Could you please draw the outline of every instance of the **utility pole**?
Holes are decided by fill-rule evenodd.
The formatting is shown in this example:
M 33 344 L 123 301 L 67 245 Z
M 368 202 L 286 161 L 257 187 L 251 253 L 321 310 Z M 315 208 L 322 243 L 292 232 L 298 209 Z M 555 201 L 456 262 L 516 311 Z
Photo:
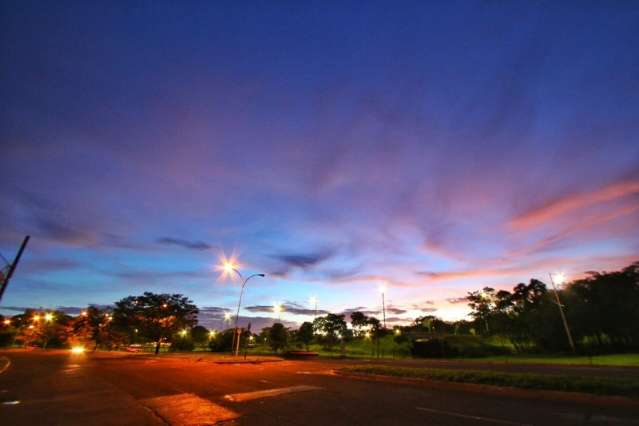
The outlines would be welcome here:
M 31 236 L 27 235 L 24 239 L 18 251 L 14 260 L 10 265 L 6 276 L 3 280 L 0 286 L 0 301 L 1 301 L 4 293 L 15 270 L 25 248 Z
M 385 294 L 386 293 L 382 292 L 382 298 L 383 316 L 383 324 L 385 330 L 386 328 L 386 321 L 385 304 Z
M 568 340 L 570 346 L 573 353 L 576 353 L 576 351 L 572 336 L 563 310 L 563 306 L 560 301 L 557 290 L 552 274 L 549 273 L 550 278 L 553 288 L 556 300 L 560 313 L 563 324 Z

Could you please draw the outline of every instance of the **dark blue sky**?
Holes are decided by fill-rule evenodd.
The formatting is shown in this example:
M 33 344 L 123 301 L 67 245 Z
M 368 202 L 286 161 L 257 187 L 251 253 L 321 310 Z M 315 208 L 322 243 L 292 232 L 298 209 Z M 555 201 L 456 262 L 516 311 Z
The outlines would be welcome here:
M 222 254 L 236 253 L 245 270 L 268 272 L 269 279 L 251 283 L 245 316 L 274 316 L 268 307 L 277 302 L 288 306 L 287 320 L 303 321 L 309 295 L 317 295 L 323 308 L 335 311 L 355 308 L 378 309 L 377 285 L 386 285 L 393 316 L 405 320 L 430 311 L 450 319 L 465 315 L 465 307 L 454 299 L 485 285 L 505 287 L 561 269 L 573 277 L 587 270 L 617 268 L 637 259 L 639 247 L 639 4 L 635 2 L 198 2 L 3 2 L 0 8 L 0 120 L 1 162 L 0 251 L 9 258 L 25 233 L 34 237 L 2 306 L 78 307 L 91 303 L 105 304 L 143 290 L 181 292 L 193 298 L 213 319 L 236 302 L 238 286 L 218 279 L 214 266 Z

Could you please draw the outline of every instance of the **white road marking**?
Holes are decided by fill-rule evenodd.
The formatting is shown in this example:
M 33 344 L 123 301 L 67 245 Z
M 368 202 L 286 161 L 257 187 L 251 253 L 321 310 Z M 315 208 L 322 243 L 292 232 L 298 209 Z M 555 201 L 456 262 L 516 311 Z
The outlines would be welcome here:
M 602 415 L 595 415 L 587 416 L 587 414 L 569 413 L 552 413 L 555 415 L 562 418 L 574 420 L 579 421 L 590 424 L 591 423 L 599 423 L 610 424 L 612 423 L 639 424 L 639 420 L 635 420 L 624 418 L 614 417 Z
M 527 424 L 505 420 L 492 418 L 477 416 L 447 411 L 433 409 L 422 407 L 416 407 L 417 410 L 428 412 L 435 414 L 446 415 L 454 417 L 467 419 L 477 421 L 486 422 L 490 422 L 498 424 L 510 425 L 523 426 L 532 426 L 529 424 Z
M 224 396 L 224 399 L 234 402 L 240 402 L 264 398 L 277 396 L 290 393 L 302 392 L 304 391 L 321 390 L 322 388 L 316 386 L 302 385 L 295 386 L 257 391 L 232 394 L 228 394 Z
M 10 358 L 3 356 L 1 357 L 0 358 L 0 374 L 7 370 L 11 364 Z
M 179 394 L 147 399 L 139 401 L 144 405 L 152 410 L 165 421 L 172 426 L 183 426 L 210 425 L 222 421 L 231 420 L 239 417 L 239 414 L 224 407 L 190 393 Z

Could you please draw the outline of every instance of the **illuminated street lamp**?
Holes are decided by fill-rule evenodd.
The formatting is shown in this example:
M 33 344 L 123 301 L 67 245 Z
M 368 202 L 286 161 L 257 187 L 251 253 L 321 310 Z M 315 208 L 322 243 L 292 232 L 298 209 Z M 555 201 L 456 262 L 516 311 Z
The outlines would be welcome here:
M 85 310 L 81 311 L 80 315 L 84 317 L 86 317 L 88 315 L 87 311 L 83 311 Z
M 234 346 L 234 353 L 237 357 L 239 355 L 240 339 L 240 331 L 238 327 L 239 315 L 244 289 L 249 280 L 254 277 L 265 277 L 265 273 L 258 273 L 250 275 L 245 279 L 238 268 L 239 266 L 234 259 L 224 259 L 220 268 L 227 276 L 235 274 L 239 277 L 241 282 L 242 282 L 235 321 Z
M 50 322 L 54 319 L 54 315 L 51 313 L 46 313 L 44 316 L 45 323 L 46 322 Z
M 563 310 L 563 306 L 560 301 L 555 283 L 558 285 L 562 285 L 566 280 L 565 274 L 561 273 L 551 274 L 549 273 L 550 280 L 553 287 L 554 292 L 557 304 L 564 327 L 568 340 L 570 346 L 573 353 L 576 353 L 576 351 L 572 336 L 569 328 L 568 323 Z
M 181 329 L 180 333 L 179 333 L 181 337 L 186 337 L 188 333 L 188 331 L 186 328 L 182 330 Z
M 278 314 L 278 321 L 282 322 L 281 321 L 281 312 L 283 311 L 283 307 L 281 304 L 277 303 L 275 303 L 273 307 L 273 312 Z
M 32 319 L 34 322 L 38 322 L 40 319 L 40 315 L 36 314 L 37 315 L 34 315 Z
M 382 302 L 383 318 L 383 322 L 384 330 L 386 327 L 386 323 L 385 304 L 385 294 L 386 288 L 384 285 L 380 285 L 378 289 L 378 290 L 381 294 Z
M 71 353 L 76 354 L 81 354 L 85 352 L 85 348 L 82 346 L 75 346 L 71 348 Z
M 4 325 L 8 325 L 7 326 L 11 324 L 11 320 L 10 319 L 6 319 L 3 321 Z

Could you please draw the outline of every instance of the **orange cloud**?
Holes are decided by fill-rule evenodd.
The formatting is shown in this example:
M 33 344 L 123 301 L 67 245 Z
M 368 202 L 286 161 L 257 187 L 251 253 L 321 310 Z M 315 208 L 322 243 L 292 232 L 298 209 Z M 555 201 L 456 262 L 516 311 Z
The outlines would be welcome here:
M 508 225 L 511 229 L 520 230 L 529 229 L 540 225 L 555 218 L 576 210 L 582 209 L 592 205 L 624 197 L 635 193 L 639 193 L 639 181 L 629 181 L 612 184 L 604 187 L 596 191 L 571 195 L 551 202 L 527 212 L 511 220 Z

